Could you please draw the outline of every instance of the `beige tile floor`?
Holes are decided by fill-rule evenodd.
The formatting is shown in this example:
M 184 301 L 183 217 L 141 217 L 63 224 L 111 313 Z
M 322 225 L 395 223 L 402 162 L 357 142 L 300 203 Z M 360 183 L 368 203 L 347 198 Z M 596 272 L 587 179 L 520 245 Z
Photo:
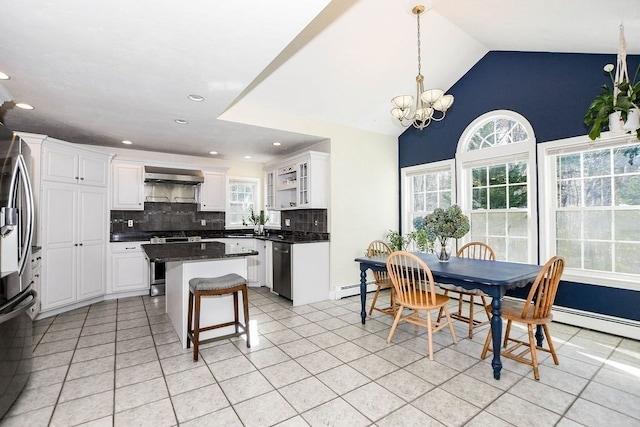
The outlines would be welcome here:
M 241 338 L 217 341 L 201 348 L 199 362 L 193 362 L 191 351 L 182 349 L 163 309 L 164 297 L 138 297 L 106 302 L 35 322 L 34 366 L 27 388 L 2 422 L 2 426 L 236 426 L 319 426 L 509 426 L 640 426 L 640 342 L 560 324 L 552 324 L 552 334 L 558 348 L 560 363 L 557 367 L 547 356 L 541 364 L 539 381 L 534 380 L 530 367 L 505 360 L 501 381 L 493 380 L 489 360 L 478 359 L 487 330 L 478 331 L 472 340 L 466 338 L 466 325 L 456 322 L 459 342 L 454 345 L 446 329 L 435 334 L 435 361 L 428 360 L 424 329 L 416 333 L 412 326 L 399 329 L 390 345 L 385 342 L 392 318 L 378 313 L 361 326 L 359 296 L 297 307 L 262 288 L 250 290 L 251 320 L 257 337 L 249 351 Z

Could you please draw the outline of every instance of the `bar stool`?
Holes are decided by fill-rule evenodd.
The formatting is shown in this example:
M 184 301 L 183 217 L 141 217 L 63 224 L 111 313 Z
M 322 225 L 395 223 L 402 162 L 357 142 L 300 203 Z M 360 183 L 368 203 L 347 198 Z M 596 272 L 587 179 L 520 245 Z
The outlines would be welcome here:
M 194 345 L 194 361 L 198 361 L 198 350 L 200 342 L 199 336 L 201 332 L 229 326 L 235 326 L 235 333 L 226 335 L 219 338 L 225 338 L 233 336 L 239 336 L 241 333 L 240 328 L 246 335 L 247 348 L 250 348 L 248 295 L 248 291 L 245 278 L 237 274 L 228 274 L 223 276 L 207 278 L 194 278 L 189 280 L 188 320 L 187 341 L 187 348 L 189 348 L 191 340 Z M 233 321 L 204 327 L 200 327 L 200 316 L 201 298 L 208 296 L 223 296 L 233 294 L 235 319 Z M 238 293 L 242 291 L 245 323 L 244 325 L 239 322 L 238 307 Z M 194 298 L 195 300 L 195 317 L 194 314 Z

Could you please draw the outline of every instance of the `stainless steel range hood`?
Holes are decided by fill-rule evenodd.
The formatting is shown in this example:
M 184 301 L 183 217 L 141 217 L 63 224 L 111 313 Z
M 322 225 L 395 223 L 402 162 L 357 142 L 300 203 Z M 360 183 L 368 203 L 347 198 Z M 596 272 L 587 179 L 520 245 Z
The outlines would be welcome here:
M 204 180 L 202 172 L 198 170 L 190 170 L 166 168 L 150 166 L 145 166 L 144 171 L 144 181 L 147 183 L 166 183 L 171 184 L 194 185 L 201 184 Z

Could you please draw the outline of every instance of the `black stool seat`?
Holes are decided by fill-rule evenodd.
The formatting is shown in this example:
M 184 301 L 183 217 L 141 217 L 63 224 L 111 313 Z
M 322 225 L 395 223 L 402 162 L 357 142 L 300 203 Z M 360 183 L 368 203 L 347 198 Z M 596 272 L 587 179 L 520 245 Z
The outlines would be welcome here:
M 187 349 L 192 341 L 194 345 L 194 361 L 198 361 L 198 349 L 201 342 L 199 338 L 200 333 L 214 329 L 230 326 L 235 326 L 235 333 L 216 338 L 217 339 L 246 334 L 247 347 L 250 348 L 248 295 L 248 291 L 245 278 L 237 274 L 233 273 L 217 277 L 203 278 L 193 278 L 189 280 L 188 320 L 187 339 Z M 234 308 L 234 321 L 217 324 L 204 327 L 200 327 L 201 298 L 209 296 L 221 296 L 233 294 Z M 244 325 L 239 321 L 238 300 L 238 294 L 242 291 L 244 314 Z

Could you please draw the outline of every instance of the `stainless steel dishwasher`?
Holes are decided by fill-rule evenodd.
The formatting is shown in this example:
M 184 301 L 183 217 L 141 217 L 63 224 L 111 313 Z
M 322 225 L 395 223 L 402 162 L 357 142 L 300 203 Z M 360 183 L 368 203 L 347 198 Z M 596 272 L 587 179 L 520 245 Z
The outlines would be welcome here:
M 273 291 L 286 298 L 292 300 L 291 260 L 291 244 L 283 242 L 273 242 L 272 248 L 273 270 Z

